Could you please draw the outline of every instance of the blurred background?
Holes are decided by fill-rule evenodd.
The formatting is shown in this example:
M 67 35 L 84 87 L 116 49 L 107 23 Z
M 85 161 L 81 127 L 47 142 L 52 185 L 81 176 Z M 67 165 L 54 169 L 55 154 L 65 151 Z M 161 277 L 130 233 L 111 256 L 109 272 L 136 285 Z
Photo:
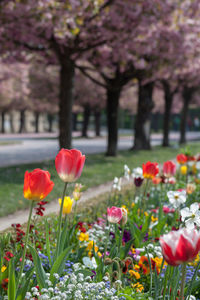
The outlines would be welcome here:
M 107 156 L 115 156 L 118 149 L 150 149 L 152 145 L 160 144 L 166 147 L 170 146 L 170 141 L 183 144 L 187 140 L 198 140 L 200 136 L 200 24 L 199 20 L 200 6 L 199 1 L 185 0 L 164 1 L 154 0 L 141 1 L 101 0 L 66 0 L 61 1 L 1 0 L 0 5 L 0 43 L 0 145 L 15 145 L 20 139 L 22 151 L 25 139 L 40 138 L 40 144 L 47 139 L 55 139 L 54 145 L 46 143 L 46 158 L 51 158 L 59 148 L 70 148 L 76 146 L 90 153 L 105 151 Z M 89 145 L 87 140 L 81 139 L 80 145 L 71 138 L 84 138 L 94 138 L 95 142 Z M 6 155 L 8 149 L 4 147 L 4 151 L 0 152 L 0 156 Z M 16 148 L 16 155 L 20 154 Z M 37 148 L 38 155 L 41 148 Z

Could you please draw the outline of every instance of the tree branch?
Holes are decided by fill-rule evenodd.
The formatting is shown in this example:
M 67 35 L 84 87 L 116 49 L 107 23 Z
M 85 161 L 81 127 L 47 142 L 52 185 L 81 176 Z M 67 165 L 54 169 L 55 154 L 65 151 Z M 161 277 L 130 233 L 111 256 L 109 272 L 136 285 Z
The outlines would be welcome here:
M 87 66 L 86 68 L 75 64 L 75 68 L 77 68 L 87 77 L 93 82 L 98 85 L 106 89 L 107 87 L 107 85 L 102 83 L 94 78 L 89 74 L 86 72 L 86 70 Z

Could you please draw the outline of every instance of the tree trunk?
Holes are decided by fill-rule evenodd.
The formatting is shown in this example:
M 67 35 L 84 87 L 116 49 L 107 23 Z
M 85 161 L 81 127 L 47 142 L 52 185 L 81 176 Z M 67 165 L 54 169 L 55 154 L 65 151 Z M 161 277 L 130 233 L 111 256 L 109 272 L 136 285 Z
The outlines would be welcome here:
M 151 149 L 150 143 L 150 139 L 151 117 L 151 112 L 154 106 L 152 98 L 153 88 L 153 84 L 152 82 L 144 85 L 142 85 L 140 79 L 139 81 L 138 102 L 137 114 L 135 124 L 135 134 L 134 145 L 132 149 L 140 150 L 143 149 L 147 149 L 147 150 Z
M 73 97 L 74 75 L 74 63 L 72 60 L 68 59 L 64 56 L 64 57 L 61 62 L 60 77 L 60 87 L 59 108 L 59 142 L 60 148 L 71 148 L 72 130 L 72 111 Z
M 35 112 L 35 133 L 39 133 L 39 121 L 40 113 L 39 112 Z
M 19 133 L 26 132 L 25 121 L 25 110 L 21 110 L 20 113 L 20 122 Z
M 72 117 L 73 127 L 72 125 L 73 131 L 77 131 L 77 120 L 78 114 L 77 113 L 73 113 Z
M 89 104 L 86 104 L 84 107 L 83 119 L 82 130 L 82 137 L 88 137 L 88 134 L 87 134 L 89 122 L 90 117 L 91 109 Z
M 165 105 L 164 117 L 163 124 L 163 139 L 162 146 L 164 147 L 168 147 L 169 145 L 169 140 L 170 122 L 171 110 L 172 106 L 174 93 L 173 94 L 170 90 L 170 86 L 167 82 L 163 82 L 163 84 L 165 96 L 164 95 Z
M 187 119 L 189 107 L 189 103 L 192 97 L 193 92 L 193 88 L 184 87 L 183 90 L 182 94 L 183 100 L 183 106 L 181 114 L 180 131 L 180 144 L 186 143 L 186 129 Z
M 107 121 L 108 133 L 107 150 L 106 155 L 109 156 L 116 156 L 117 152 L 118 134 L 118 116 L 119 100 L 122 87 L 117 87 L 119 88 L 111 88 L 107 89 Z
M 48 124 L 48 132 L 50 132 L 50 134 L 53 130 L 53 118 L 54 118 L 52 114 L 48 114 L 47 116 Z
M 5 133 L 5 111 L 2 111 L 1 114 L 1 133 Z
M 11 133 L 14 133 L 15 132 L 13 120 L 13 114 L 11 111 L 9 115 L 10 127 Z
M 96 137 L 99 137 L 100 136 L 101 122 L 101 112 L 99 110 L 95 110 L 94 114 L 95 120 L 95 133 Z

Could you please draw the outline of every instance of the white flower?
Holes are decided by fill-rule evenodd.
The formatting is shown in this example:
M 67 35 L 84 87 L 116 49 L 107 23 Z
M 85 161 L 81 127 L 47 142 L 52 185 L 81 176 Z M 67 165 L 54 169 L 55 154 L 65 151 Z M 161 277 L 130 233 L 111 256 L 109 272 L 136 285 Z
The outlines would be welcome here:
M 188 229 L 193 229 L 195 226 L 195 224 L 199 226 L 200 226 L 200 215 L 199 204 L 196 202 L 189 207 L 184 208 L 180 211 L 183 223 L 185 221 L 185 225 Z M 186 222 L 185 220 L 186 218 L 187 218 Z
M 192 295 L 188 296 L 187 296 L 186 300 L 196 300 L 196 297 Z
M 87 257 L 83 257 L 82 261 L 83 259 L 83 264 L 87 267 L 91 269 L 96 269 L 97 268 L 97 264 L 95 258 L 93 257 L 91 258 Z
M 116 190 L 120 191 L 121 189 L 121 178 L 115 177 L 113 181 L 112 189 L 113 188 L 115 190 Z
M 128 181 L 130 178 L 130 169 L 129 168 L 125 163 L 124 168 L 124 176 Z
M 131 176 L 135 179 L 136 178 L 143 178 L 143 172 L 142 168 L 138 167 L 136 169 L 135 167 L 132 171 L 132 172 Z
M 169 202 L 175 207 L 173 208 L 177 208 L 181 206 L 180 205 L 186 202 L 186 191 L 184 190 L 180 191 L 170 191 L 167 193 L 168 199 L 169 197 Z

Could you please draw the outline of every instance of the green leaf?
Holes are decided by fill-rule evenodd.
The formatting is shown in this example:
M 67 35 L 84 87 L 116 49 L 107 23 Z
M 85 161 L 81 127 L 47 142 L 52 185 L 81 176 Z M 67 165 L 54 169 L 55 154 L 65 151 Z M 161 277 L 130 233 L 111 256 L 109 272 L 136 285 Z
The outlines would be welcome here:
M 145 221 L 143 225 L 142 226 L 142 230 L 141 230 L 144 235 L 147 231 L 148 233 L 149 225 L 150 227 L 151 218 L 152 214 L 149 214 L 145 219 Z
M 45 220 L 45 224 L 46 236 L 46 245 L 47 255 L 49 260 L 50 266 L 52 262 L 51 261 L 50 247 L 49 236 L 49 225 L 47 221 L 48 220 Z
M 83 270 L 78 270 L 73 273 L 76 275 L 80 273 L 84 275 L 85 277 L 90 276 L 94 276 L 94 273 L 92 271 L 85 269 Z
M 30 280 L 31 280 L 33 274 L 34 268 L 31 269 L 27 272 L 26 273 L 22 280 L 21 287 L 19 290 L 18 288 L 16 300 L 24 300 L 30 284 Z
M 133 243 L 134 239 L 132 239 L 126 243 L 124 249 L 123 258 L 125 259 Z
M 9 263 L 9 273 L 8 290 L 8 300 L 14 300 L 16 295 L 16 286 L 15 275 L 15 271 L 13 261 L 13 259 L 11 259 Z
M 40 287 L 41 288 L 45 288 L 47 285 L 45 281 L 48 279 L 44 270 L 39 256 L 34 248 L 30 245 L 29 246 L 33 259 L 34 263 L 34 265 L 36 273 L 37 280 Z
M 65 261 L 67 257 L 70 253 L 72 248 L 73 248 L 73 245 L 69 247 L 64 250 L 58 257 L 54 263 L 51 269 L 50 274 L 50 280 L 54 285 L 56 278 L 54 276 L 55 272 L 56 273 L 60 274 L 62 272 L 64 265 Z
M 129 221 L 130 225 L 130 227 L 131 233 L 134 239 L 134 242 L 135 248 L 139 248 L 140 246 L 141 232 L 136 226 L 134 223 L 132 225 Z
M 65 244 L 68 234 L 67 230 L 68 224 L 68 222 L 67 217 L 61 234 L 59 249 L 58 247 L 59 251 L 58 249 L 58 256 L 59 256 L 61 252 L 62 254 Z

